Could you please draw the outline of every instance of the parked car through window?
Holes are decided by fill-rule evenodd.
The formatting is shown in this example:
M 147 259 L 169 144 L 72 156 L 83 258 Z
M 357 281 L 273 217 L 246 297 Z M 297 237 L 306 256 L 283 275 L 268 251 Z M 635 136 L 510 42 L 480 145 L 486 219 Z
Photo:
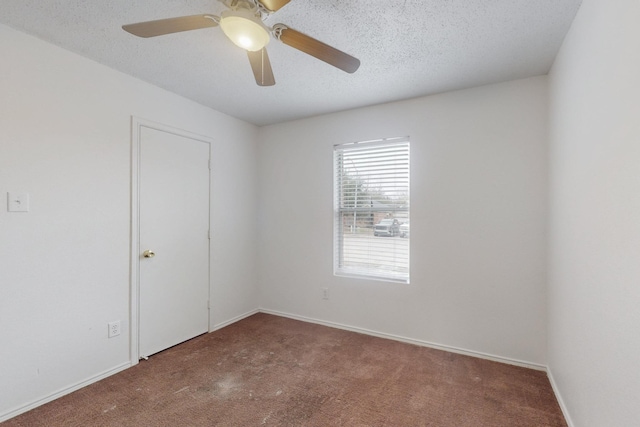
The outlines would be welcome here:
M 375 225 L 374 230 L 374 236 L 396 236 L 400 234 L 400 222 L 396 219 L 384 219 Z

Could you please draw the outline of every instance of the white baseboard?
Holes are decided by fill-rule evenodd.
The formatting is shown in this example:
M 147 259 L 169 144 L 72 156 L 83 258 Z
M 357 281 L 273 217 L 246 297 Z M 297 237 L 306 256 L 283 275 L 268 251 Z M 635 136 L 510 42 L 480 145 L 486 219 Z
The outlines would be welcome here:
M 23 413 L 75 391 L 103 379 L 126 369 L 132 366 L 130 362 L 126 362 L 115 367 L 84 380 L 55 392 L 35 401 L 2 414 L 0 414 L 0 423 Z
M 259 312 L 258 308 L 250 311 L 223 322 L 217 324 L 212 326 L 208 332 L 212 332 L 220 329 L 237 322 L 243 319 L 258 313 Z
M 560 407 L 568 427 L 574 427 L 574 424 L 571 418 L 568 410 L 556 383 L 552 373 L 551 368 L 547 367 L 547 375 L 551 384 L 552 388 Z
M 405 337 L 397 335 L 373 331 L 368 329 L 341 324 L 307 317 L 268 309 L 261 308 L 259 311 L 265 313 L 289 318 L 306 322 L 313 323 L 335 328 L 393 340 L 421 346 L 489 360 L 542 371 L 547 371 L 547 367 L 544 365 L 494 355 L 435 343 Z

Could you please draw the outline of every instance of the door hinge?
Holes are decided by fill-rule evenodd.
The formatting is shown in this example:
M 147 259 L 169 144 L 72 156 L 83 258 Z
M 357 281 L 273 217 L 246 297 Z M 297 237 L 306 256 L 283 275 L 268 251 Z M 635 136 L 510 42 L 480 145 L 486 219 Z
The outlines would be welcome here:
M 208 230 L 207 235 L 207 236 L 210 241 L 211 237 L 211 232 L 212 231 Z
M 210 302 L 208 299 L 207 304 L 207 309 L 210 309 Z
M 208 169 L 211 170 L 211 159 L 209 159 L 208 162 Z

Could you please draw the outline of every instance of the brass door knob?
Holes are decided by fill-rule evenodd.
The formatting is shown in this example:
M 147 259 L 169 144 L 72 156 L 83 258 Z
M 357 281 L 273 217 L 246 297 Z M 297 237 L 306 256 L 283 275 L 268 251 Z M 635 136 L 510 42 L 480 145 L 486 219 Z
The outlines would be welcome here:
M 156 255 L 155 254 L 153 251 L 149 250 L 145 250 L 143 253 L 143 257 L 148 258 L 152 258 Z

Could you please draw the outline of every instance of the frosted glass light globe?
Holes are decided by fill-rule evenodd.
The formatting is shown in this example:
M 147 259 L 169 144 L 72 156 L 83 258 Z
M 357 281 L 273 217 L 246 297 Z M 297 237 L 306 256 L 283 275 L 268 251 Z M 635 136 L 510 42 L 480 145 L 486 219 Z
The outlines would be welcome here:
M 220 27 L 228 38 L 235 44 L 243 49 L 250 51 L 259 51 L 267 45 L 270 39 L 269 32 L 260 19 L 248 10 L 228 10 L 223 12 L 220 21 Z

